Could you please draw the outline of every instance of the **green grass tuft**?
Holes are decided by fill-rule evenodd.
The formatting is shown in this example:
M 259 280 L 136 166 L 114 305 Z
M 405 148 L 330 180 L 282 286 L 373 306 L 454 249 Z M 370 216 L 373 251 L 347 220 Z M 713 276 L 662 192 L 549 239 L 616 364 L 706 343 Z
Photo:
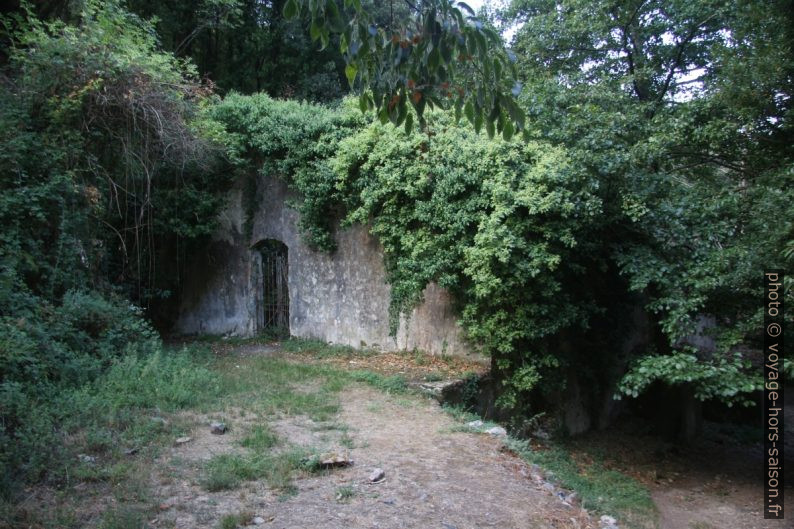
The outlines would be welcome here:
M 251 429 L 247 436 L 242 439 L 241 445 L 256 452 L 264 452 L 278 445 L 280 442 L 278 435 L 266 424 L 258 425 Z
M 572 459 L 568 450 L 563 446 L 553 446 L 547 450 L 537 451 L 529 450 L 527 445 L 515 445 L 510 447 L 528 461 L 538 465 L 559 481 L 563 487 L 574 490 L 578 493 L 584 507 L 605 514 L 611 515 L 619 520 L 621 527 L 643 529 L 654 528 L 657 512 L 647 488 L 631 477 L 618 471 L 606 468 L 598 459 L 587 465 L 581 465 Z
M 348 485 L 337 487 L 336 492 L 336 500 L 341 503 L 346 503 L 350 502 L 356 493 L 353 487 Z
M 223 516 L 219 522 L 218 529 L 236 529 L 250 525 L 253 518 L 253 513 L 246 511 L 235 514 L 228 514 Z
M 292 480 L 295 474 L 300 471 L 306 471 L 310 472 L 314 470 L 306 462 L 315 459 L 309 451 L 299 448 L 293 448 L 283 452 L 272 454 L 224 454 L 213 457 L 206 465 L 204 478 L 201 484 L 207 491 L 212 492 L 235 489 L 245 481 L 264 479 L 271 488 L 282 492 L 289 493 L 295 489 Z
M 145 513 L 140 509 L 124 506 L 109 510 L 105 513 L 99 526 L 100 529 L 145 529 L 149 526 L 147 525 Z
M 389 393 L 405 393 L 408 388 L 405 378 L 399 375 L 387 376 L 370 371 L 360 370 L 350 372 L 350 378 L 355 381 L 360 382 L 364 382 L 377 389 Z

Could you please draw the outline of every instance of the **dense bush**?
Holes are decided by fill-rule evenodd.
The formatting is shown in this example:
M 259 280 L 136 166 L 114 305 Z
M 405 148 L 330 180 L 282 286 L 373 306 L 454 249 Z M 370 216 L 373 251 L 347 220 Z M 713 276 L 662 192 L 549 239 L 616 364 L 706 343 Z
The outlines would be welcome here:
M 0 86 L 0 223 L 2 229 L 2 282 L 53 300 L 72 288 L 119 286 L 142 306 L 163 297 L 173 289 L 180 270 L 170 263 L 183 257 L 191 242 L 212 232 L 228 176 L 222 160 L 224 132 L 205 115 L 212 96 L 209 88 L 199 82 L 191 66 L 159 50 L 150 25 L 122 10 L 116 2 L 84 2 L 75 26 L 57 21 L 44 23 L 32 16 L 6 19 L 6 25 L 15 29 L 10 38 L 13 44 Z
M 135 407 L 184 405 L 211 387 L 209 376 L 185 356 L 167 352 L 139 307 L 161 299 L 178 289 L 179 261 L 192 242 L 212 232 L 228 172 L 222 167 L 225 136 L 221 127 L 205 116 L 212 92 L 197 79 L 191 65 L 159 50 L 150 24 L 124 11 L 117 2 L 80 2 L 70 24 L 59 21 L 43 23 L 29 13 L 2 18 L 3 40 L 10 44 L 0 76 L 0 468 L 3 494 L 18 491 L 25 479 L 62 478 L 68 449 L 63 440 L 71 433 L 111 419 L 115 409 L 132 416 Z
M 44 479 L 54 484 L 64 483 L 78 465 L 77 453 L 81 450 L 96 453 L 119 451 L 124 446 L 141 446 L 160 432 L 162 422 L 152 421 L 152 416 L 197 404 L 219 393 L 217 380 L 205 365 L 207 356 L 203 351 L 195 349 L 177 351 L 165 349 L 159 341 L 144 336 L 140 340 L 133 334 L 128 336 L 128 345 L 117 349 L 106 370 L 91 376 L 86 372 L 76 373 L 81 382 L 58 384 L 46 381 L 26 382 L 5 379 L 0 386 L 0 496 L 14 497 L 24 483 Z M 96 359 L 70 349 L 71 364 L 93 364 Z M 130 312 L 127 320 L 131 327 L 140 326 L 141 318 L 134 312 Z M 1 350 L 4 362 L 8 350 Z

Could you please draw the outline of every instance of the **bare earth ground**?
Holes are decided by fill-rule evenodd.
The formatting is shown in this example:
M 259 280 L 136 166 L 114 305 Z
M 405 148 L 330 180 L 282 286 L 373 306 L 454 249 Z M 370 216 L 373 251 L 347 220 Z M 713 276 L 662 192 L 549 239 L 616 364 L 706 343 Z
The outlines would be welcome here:
M 341 391 L 339 415 L 321 423 L 301 415 L 264 416 L 243 406 L 186 412 L 167 418 L 192 440 L 162 449 L 153 461 L 140 454 L 133 457 L 142 463 L 132 471 L 142 488 L 117 487 L 113 480 L 81 483 L 64 494 L 45 487 L 30 488 L 29 505 L 78 505 L 80 519 L 96 521 L 104 511 L 137 502 L 148 506 L 147 528 L 220 528 L 224 515 L 238 515 L 241 524 L 269 528 L 443 528 L 599 529 L 598 516 L 564 503 L 546 489 L 537 471 L 503 449 L 501 439 L 485 434 L 467 432 L 433 400 L 413 395 L 389 394 L 361 384 L 352 384 Z M 684 451 L 655 438 L 612 431 L 583 437 L 570 445 L 574 459 L 586 461 L 594 451 L 601 453 L 606 467 L 621 470 L 647 485 L 659 510 L 659 529 L 765 529 L 794 528 L 791 521 L 764 521 L 761 512 L 761 448 L 712 437 Z M 290 495 L 275 489 L 263 480 L 247 481 L 229 491 L 209 492 L 204 483 L 208 461 L 221 454 L 246 454 L 240 442 L 253 426 L 267 423 L 280 437 L 295 445 L 345 454 L 355 462 L 352 466 L 318 473 L 299 472 L 294 481 L 295 489 Z M 295 363 L 327 364 L 344 369 L 365 369 L 387 375 L 400 374 L 411 380 L 425 380 L 429 374 L 451 379 L 473 371 L 482 372 L 486 366 L 474 360 L 393 354 L 313 356 L 310 352 L 284 352 L 275 344 L 228 344 L 217 353 L 232 358 L 279 357 Z M 794 402 L 787 406 L 788 454 L 794 453 Z M 220 419 L 232 426 L 225 435 L 211 435 L 207 423 Z M 385 470 L 385 480 L 374 485 L 367 478 L 375 467 Z M 295 390 L 310 392 L 317 388 L 307 387 Z
M 790 517 L 787 521 L 764 520 L 762 511 L 763 493 L 761 478 L 763 445 L 741 445 L 726 440 L 721 444 L 711 440 L 703 440 L 687 448 L 677 448 L 654 437 L 641 435 L 631 436 L 620 433 L 595 433 L 577 441 L 576 447 L 608 451 L 605 465 L 630 475 L 645 485 L 649 490 L 659 513 L 659 529 L 789 529 L 794 527 Z M 785 496 L 791 501 L 792 491 L 789 485 Z M 794 446 L 789 446 L 789 452 L 794 451 Z
M 215 527 L 222 515 L 242 512 L 265 520 L 264 527 L 286 528 L 473 528 L 488 527 L 511 528 L 584 528 L 597 526 L 582 509 L 565 505 L 532 480 L 527 466 L 515 457 L 500 451 L 501 442 L 492 436 L 452 431 L 456 423 L 429 400 L 413 397 L 394 397 L 366 387 L 353 387 L 343 392 L 339 422 L 348 426 L 347 434 L 353 441 L 353 449 L 345 450 L 354 461 L 352 466 L 318 475 L 304 476 L 296 480 L 297 494 L 283 498 L 260 482 L 249 482 L 239 490 L 207 493 L 199 485 L 201 464 L 212 456 L 236 450 L 234 431 L 225 436 L 210 435 L 205 427 L 198 427 L 192 432 L 195 441 L 173 448 L 163 455 L 152 480 L 159 497 L 163 498 L 163 514 L 152 524 L 156 527 L 196 528 Z M 283 437 L 308 446 L 339 446 L 328 432 L 309 419 L 297 417 L 278 421 L 272 424 Z M 377 466 L 386 472 L 386 479 L 376 484 L 369 483 L 368 475 Z M 348 487 L 353 490 L 349 502 L 337 498 L 340 487 Z

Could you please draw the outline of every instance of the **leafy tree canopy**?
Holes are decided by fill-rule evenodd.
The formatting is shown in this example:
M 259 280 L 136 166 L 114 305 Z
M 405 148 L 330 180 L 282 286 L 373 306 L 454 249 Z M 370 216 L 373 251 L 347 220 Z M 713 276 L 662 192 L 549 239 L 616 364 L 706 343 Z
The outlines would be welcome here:
M 761 328 L 760 275 L 766 267 L 791 267 L 794 220 L 791 207 L 794 172 L 792 93 L 794 86 L 794 26 L 790 2 L 650 1 L 514 0 L 502 15 L 507 23 L 520 25 L 511 47 L 519 58 L 518 73 L 527 86 L 523 101 L 539 135 L 567 146 L 576 163 L 598 177 L 604 206 L 605 248 L 633 289 L 646 295 L 648 309 L 657 316 L 667 342 L 657 346 L 655 355 L 637 363 L 620 390 L 632 396 L 655 380 L 694 385 L 700 398 L 716 396 L 730 402 L 737 393 L 757 388 L 757 377 L 749 362 L 758 348 Z M 699 330 L 714 339 L 713 347 L 689 349 L 689 338 Z M 704 329 L 703 317 L 712 318 Z
M 370 90 L 361 92 L 359 103 L 362 110 L 374 109 L 382 123 L 404 124 L 406 131 L 412 130 L 415 112 L 421 125 L 425 124 L 424 113 L 426 108 L 453 108 L 457 117 L 465 116 L 478 133 L 484 126 L 490 138 L 499 132 L 506 140 L 526 128 L 524 112 L 514 99 L 521 93 L 521 84 L 516 82 L 515 56 L 506 50 L 497 31 L 478 17 L 467 3 L 448 0 L 430 0 L 414 3 L 406 1 L 408 17 L 391 17 L 385 23 L 376 17 L 377 11 L 359 0 L 345 0 L 341 7 L 333 0 L 287 0 L 283 11 L 287 18 L 304 17 L 309 23 L 311 37 L 325 48 L 338 36 L 340 50 L 346 62 L 345 74 L 351 86 Z

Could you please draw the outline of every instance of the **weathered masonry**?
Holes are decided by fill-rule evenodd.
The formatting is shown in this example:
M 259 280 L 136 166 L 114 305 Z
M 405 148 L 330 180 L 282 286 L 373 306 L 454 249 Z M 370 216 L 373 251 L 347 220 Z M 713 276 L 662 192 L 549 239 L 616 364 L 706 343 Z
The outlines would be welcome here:
M 303 241 L 298 230 L 298 213 L 285 204 L 292 196 L 280 179 L 260 177 L 258 184 L 258 199 L 251 230 L 245 229 L 245 208 L 242 186 L 238 185 L 231 191 L 229 203 L 221 215 L 221 226 L 204 253 L 195 257 L 189 268 L 175 331 L 181 334 L 213 334 L 251 336 L 267 328 L 286 330 L 293 336 L 320 339 L 333 343 L 390 351 L 416 349 L 435 354 L 464 354 L 468 352 L 446 291 L 432 283 L 425 289 L 423 304 L 413 310 L 409 318 L 403 318 L 396 337 L 389 337 L 388 312 L 390 290 L 385 278 L 382 251 L 378 242 L 361 225 L 337 232 L 338 249 L 332 254 L 312 250 Z

